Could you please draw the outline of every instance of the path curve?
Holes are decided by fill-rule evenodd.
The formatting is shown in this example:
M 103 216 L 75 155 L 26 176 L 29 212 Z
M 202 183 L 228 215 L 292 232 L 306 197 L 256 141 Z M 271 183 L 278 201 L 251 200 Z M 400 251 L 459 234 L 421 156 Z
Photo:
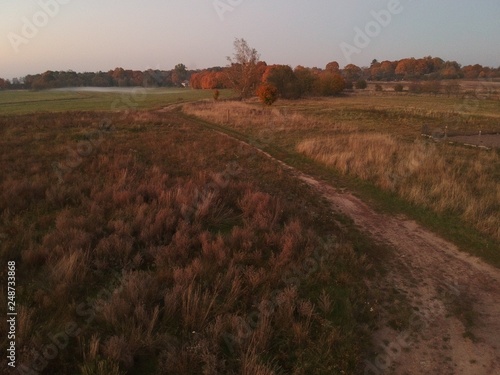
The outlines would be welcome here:
M 370 287 L 385 289 L 392 288 L 405 297 L 414 310 L 409 322 L 407 331 L 397 332 L 386 324 L 384 310 L 380 308 L 380 329 L 374 333 L 374 345 L 377 352 L 375 358 L 366 362 L 365 374 L 405 374 L 500 375 L 500 270 L 475 257 L 462 252 L 454 245 L 402 215 L 392 216 L 377 212 L 351 193 L 341 191 L 286 164 L 260 149 L 216 129 L 212 130 L 245 144 L 278 163 L 293 175 L 313 188 L 332 204 L 332 208 L 351 218 L 361 231 L 368 234 L 372 239 L 389 245 L 395 250 L 394 255 L 385 266 L 387 273 L 381 283 Z M 464 326 L 464 319 L 459 319 L 454 311 L 455 306 L 473 313 L 473 326 Z

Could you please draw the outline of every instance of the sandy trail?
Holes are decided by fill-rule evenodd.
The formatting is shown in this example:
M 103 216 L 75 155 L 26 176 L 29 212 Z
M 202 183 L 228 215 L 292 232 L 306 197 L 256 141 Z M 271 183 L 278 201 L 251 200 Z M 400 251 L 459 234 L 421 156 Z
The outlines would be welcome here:
M 329 201 L 334 209 L 350 217 L 362 232 L 366 233 L 376 241 L 390 245 L 394 250 L 394 256 L 386 262 L 387 275 L 376 285 L 369 286 L 381 290 L 396 290 L 412 307 L 415 313 L 409 318 L 407 331 L 398 332 L 389 327 L 384 308 L 377 311 L 380 317 L 379 329 L 374 334 L 375 358 L 365 362 L 365 374 L 378 374 L 415 375 L 425 374 L 500 375 L 500 269 L 493 267 L 479 259 L 462 252 L 453 244 L 444 240 L 406 217 L 381 214 L 350 193 L 337 190 L 327 183 L 318 180 L 274 158 L 269 154 L 244 142 L 238 140 L 278 163 L 296 177 L 310 186 Z M 454 306 L 463 306 L 457 311 L 473 311 L 473 324 L 467 327 L 454 311 Z M 236 139 L 221 131 L 212 129 L 220 134 Z
M 394 288 L 405 296 L 415 311 L 410 319 L 408 332 L 396 332 L 383 321 L 385 317 L 381 314 L 381 328 L 373 336 L 379 355 L 367 365 L 367 373 L 408 374 L 462 374 L 473 375 L 500 374 L 500 270 L 491 266 L 476 258 L 459 251 L 456 246 L 442 239 L 414 222 L 403 217 L 394 217 L 378 213 L 352 194 L 342 194 L 330 186 L 298 172 L 298 177 L 317 190 L 332 203 L 335 209 L 352 218 L 362 231 L 369 234 L 374 240 L 389 244 L 395 249 L 395 257 L 386 264 L 388 274 L 379 288 Z M 450 312 L 457 303 L 474 311 L 472 332 L 474 340 L 463 336 L 466 330 L 461 320 L 454 316 L 450 316 Z

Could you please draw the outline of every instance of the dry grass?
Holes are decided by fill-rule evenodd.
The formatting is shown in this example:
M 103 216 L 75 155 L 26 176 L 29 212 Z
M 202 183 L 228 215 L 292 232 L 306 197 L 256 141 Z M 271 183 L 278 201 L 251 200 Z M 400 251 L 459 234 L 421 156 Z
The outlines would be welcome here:
M 314 99 L 278 102 L 279 108 L 261 108 L 251 103 L 238 103 L 230 102 L 214 103 L 202 102 L 183 105 L 185 112 L 239 131 L 254 141 L 256 147 L 277 146 L 289 152 L 289 157 L 297 152 L 326 165 L 332 166 L 342 173 L 369 181 L 381 189 L 394 192 L 410 203 L 427 208 L 436 213 L 458 218 L 467 225 L 495 240 L 500 239 L 500 189 L 498 181 L 499 152 L 487 151 L 422 140 L 421 133 L 423 128 L 441 135 L 447 127 L 449 134 L 462 134 L 500 131 L 498 105 L 493 98 L 456 98 L 406 95 L 402 96 L 392 95 L 375 96 L 363 95 L 332 99 Z
M 341 135 L 325 139 L 311 139 L 305 140 L 297 145 L 297 151 L 322 163 L 333 166 L 345 174 L 350 174 L 371 181 L 382 188 L 397 192 L 401 196 L 413 203 L 427 207 L 441 213 L 452 213 L 458 215 L 481 231 L 500 240 L 500 217 L 498 213 L 500 209 L 500 186 L 494 178 L 496 166 L 500 163 L 498 152 L 474 152 L 473 159 L 468 151 L 443 145 L 439 145 L 426 141 L 417 141 L 413 143 L 403 143 L 391 136 L 383 134 L 352 134 L 345 136 Z
M 280 167 L 264 158 L 254 158 L 250 168 L 244 158 L 238 159 L 238 173 L 224 173 L 241 149 L 237 142 L 193 126 L 174 114 L 150 114 L 127 118 L 110 117 L 115 130 L 106 137 L 95 151 L 74 168 L 65 172 L 62 184 L 51 168 L 52 161 L 65 160 L 67 149 L 77 142 L 81 133 L 92 129 L 100 119 L 93 113 L 0 117 L 1 162 L 0 197 L 2 244 L 1 262 L 16 259 L 18 266 L 18 278 L 23 286 L 18 293 L 19 319 L 18 364 L 31 364 L 36 358 L 36 350 L 40 352 L 51 342 L 49 336 L 63 331 L 68 324 L 75 324 L 80 331 L 55 358 L 48 360 L 41 373 L 60 374 L 242 374 L 305 373 L 308 363 L 321 363 L 315 373 L 352 372 L 359 370 L 361 350 L 369 342 L 359 328 L 368 316 L 363 306 L 367 296 L 363 286 L 366 266 L 361 257 L 353 255 L 348 244 L 341 240 L 334 257 L 318 264 L 317 272 L 307 275 L 303 268 L 315 251 L 324 252 L 325 237 L 335 234 L 342 237 L 328 211 L 309 191 L 278 171 Z M 336 314 L 325 312 L 327 301 L 353 307 Z M 282 278 L 286 272 L 299 272 L 300 287 L 292 286 Z M 322 295 L 322 309 L 316 307 L 320 286 L 327 284 L 329 298 Z M 342 347 L 321 348 L 326 337 L 335 337 Z M 296 196 L 308 202 L 308 208 Z
M 344 132 L 356 130 L 356 126 L 339 122 L 333 123 L 322 119 L 318 117 L 314 118 L 290 109 L 284 103 L 280 108 L 270 107 L 264 107 L 252 104 L 237 102 L 196 102 L 183 105 L 183 111 L 188 114 L 196 116 L 218 124 L 225 125 L 240 131 L 251 133 L 258 145 L 276 142 L 277 138 L 286 134 L 293 134 L 298 132 L 318 130 L 327 128 L 331 131 Z

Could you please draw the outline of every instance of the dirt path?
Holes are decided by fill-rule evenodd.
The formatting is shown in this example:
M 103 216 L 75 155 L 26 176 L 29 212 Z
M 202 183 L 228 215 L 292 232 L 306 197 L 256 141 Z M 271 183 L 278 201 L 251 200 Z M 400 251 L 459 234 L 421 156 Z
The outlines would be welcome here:
M 370 286 L 382 291 L 391 291 L 390 296 L 398 295 L 413 307 L 413 313 L 409 313 L 405 331 L 399 332 L 391 328 L 388 320 L 392 318 L 383 307 L 374 307 L 380 318 L 379 329 L 374 334 L 375 357 L 365 362 L 365 374 L 393 374 L 400 375 L 427 374 L 500 375 L 500 270 L 460 251 L 455 245 L 440 238 L 408 218 L 401 216 L 396 217 L 378 213 L 352 194 L 339 191 L 328 184 L 317 180 L 276 159 L 260 149 L 255 150 L 276 161 L 292 174 L 319 192 L 332 204 L 332 208 L 350 217 L 361 230 L 370 235 L 375 240 L 394 247 L 394 256 L 385 265 L 387 273 L 380 285 Z M 384 301 L 392 306 L 393 311 L 400 301 Z M 226 133 L 213 129 L 219 133 L 229 137 Z
M 382 310 L 380 329 L 373 335 L 378 356 L 367 365 L 367 373 L 408 374 L 462 374 L 473 375 L 500 374 L 500 271 L 476 258 L 459 251 L 456 246 L 440 238 L 416 223 L 403 217 L 393 217 L 377 213 L 363 202 L 351 194 L 341 194 L 329 185 L 298 172 L 297 176 L 316 189 L 331 202 L 335 208 L 353 219 L 360 229 L 372 236 L 374 240 L 389 244 L 395 249 L 395 256 L 386 266 L 388 273 L 383 285 L 372 286 L 380 288 L 393 288 L 410 303 L 414 310 L 408 322 L 409 329 L 399 333 L 388 326 Z M 467 320 L 470 313 L 473 322 L 472 326 L 468 327 Z M 457 318 L 461 313 L 465 315 L 463 319 Z
M 369 234 L 374 240 L 392 246 L 395 257 L 384 265 L 388 272 L 381 284 L 372 287 L 399 293 L 415 310 L 409 317 L 406 331 L 399 332 L 391 328 L 388 321 L 392 317 L 382 308 L 377 309 L 380 316 L 379 330 L 374 333 L 375 358 L 365 362 L 365 374 L 419 375 L 424 374 L 449 375 L 500 375 L 500 270 L 475 257 L 462 252 L 453 244 L 442 239 L 413 221 L 403 216 L 396 217 L 378 213 L 354 195 L 336 190 L 331 185 L 317 180 L 274 158 L 266 152 L 258 151 L 275 160 L 298 178 L 315 189 L 332 204 L 333 208 L 350 217 L 363 232 Z

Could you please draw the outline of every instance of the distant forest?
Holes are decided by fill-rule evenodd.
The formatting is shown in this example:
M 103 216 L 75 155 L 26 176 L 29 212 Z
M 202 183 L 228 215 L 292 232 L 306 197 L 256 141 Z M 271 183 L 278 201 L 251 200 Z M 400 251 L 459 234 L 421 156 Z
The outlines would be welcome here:
M 348 87 L 359 80 L 375 81 L 433 81 L 447 79 L 500 79 L 500 68 L 484 67 L 478 64 L 463 66 L 454 61 L 448 61 L 435 57 L 425 57 L 420 59 L 408 58 L 396 61 L 381 61 L 373 60 L 369 67 L 360 67 L 350 64 L 341 69 L 336 61 L 327 64 L 325 68 L 309 68 L 298 66 L 294 69 L 286 65 L 269 65 L 262 61 L 257 64 L 258 71 L 264 82 L 271 75 L 277 75 L 283 80 L 305 84 L 314 77 L 329 73 L 342 76 Z M 39 90 L 69 87 L 84 87 L 88 86 L 103 87 L 177 87 L 190 86 L 196 89 L 222 89 L 231 87 L 226 74 L 229 67 L 217 67 L 201 70 L 188 70 L 184 64 L 177 64 L 173 70 L 151 70 L 142 71 L 119 68 L 105 72 L 89 72 L 79 73 L 72 71 L 50 71 L 9 80 L 0 78 L 0 89 L 22 89 Z

